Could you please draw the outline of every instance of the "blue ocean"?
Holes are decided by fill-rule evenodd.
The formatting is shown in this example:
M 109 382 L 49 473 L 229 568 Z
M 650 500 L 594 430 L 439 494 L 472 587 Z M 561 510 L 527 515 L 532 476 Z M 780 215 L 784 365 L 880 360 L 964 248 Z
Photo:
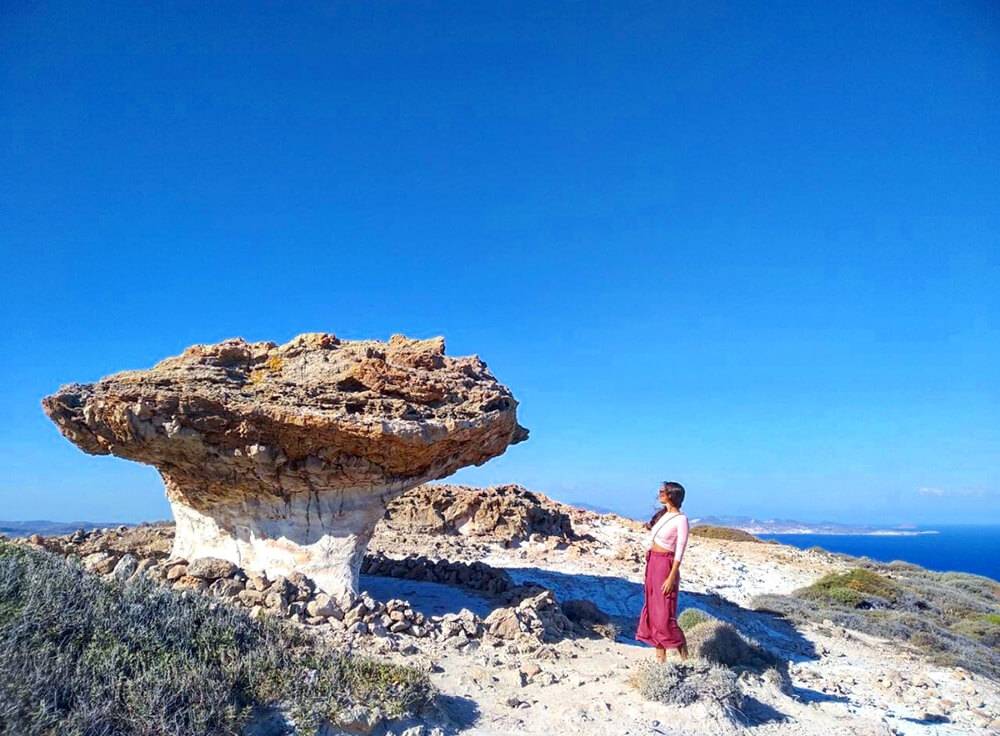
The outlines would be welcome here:
M 959 571 L 977 574 L 1000 580 L 1000 525 L 955 525 L 930 527 L 918 531 L 935 531 L 938 533 L 904 536 L 805 534 L 758 534 L 760 538 L 771 539 L 803 549 L 818 546 L 829 551 L 867 557 L 881 561 L 901 560 L 939 571 Z

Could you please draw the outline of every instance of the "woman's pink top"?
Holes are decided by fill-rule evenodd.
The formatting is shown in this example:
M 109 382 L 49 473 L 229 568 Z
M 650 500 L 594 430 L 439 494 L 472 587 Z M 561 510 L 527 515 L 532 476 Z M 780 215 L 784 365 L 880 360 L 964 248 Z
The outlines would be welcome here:
M 650 532 L 650 544 L 654 543 L 663 549 L 674 552 L 675 560 L 679 563 L 683 556 L 688 539 L 689 525 L 687 517 L 682 513 L 672 514 L 668 512 L 659 519 Z

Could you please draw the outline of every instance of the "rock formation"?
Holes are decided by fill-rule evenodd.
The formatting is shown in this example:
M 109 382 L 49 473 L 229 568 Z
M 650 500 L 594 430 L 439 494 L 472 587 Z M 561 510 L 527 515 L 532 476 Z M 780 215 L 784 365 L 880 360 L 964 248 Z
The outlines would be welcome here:
M 445 357 L 443 339 L 414 340 L 398 335 L 387 341 L 342 341 L 328 333 L 303 334 L 283 345 L 234 339 L 211 345 L 196 345 L 148 370 L 117 373 L 93 384 L 65 386 L 42 402 L 44 410 L 67 438 L 87 453 L 122 457 L 155 466 L 161 472 L 177 525 L 173 554 L 181 558 L 215 557 L 276 576 L 298 570 L 312 577 L 320 588 L 336 596 L 353 594 L 366 544 L 388 501 L 410 488 L 448 475 L 464 466 L 482 464 L 528 436 L 516 419 L 517 402 L 478 357 Z
M 542 495 L 515 484 L 510 484 L 481 488 L 448 484 L 432 484 L 415 489 L 390 502 L 384 523 L 389 529 L 420 534 L 457 534 L 509 543 L 526 540 L 534 534 L 569 539 L 575 539 L 572 522 L 561 506 Z

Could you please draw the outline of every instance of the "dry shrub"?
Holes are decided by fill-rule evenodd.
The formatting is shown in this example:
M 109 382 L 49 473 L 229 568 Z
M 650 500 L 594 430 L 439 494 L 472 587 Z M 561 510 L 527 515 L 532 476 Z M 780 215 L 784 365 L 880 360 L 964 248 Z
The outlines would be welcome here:
M 706 620 L 685 632 L 689 648 L 692 654 L 710 662 L 732 668 L 762 671 L 768 668 L 778 666 L 779 660 L 755 643 L 744 639 L 732 625 L 717 620 Z
M 199 595 L 182 595 L 141 578 L 135 582 L 105 581 L 54 555 L 0 542 L 0 736 L 48 736 L 53 733 L 83 736 L 206 736 L 239 734 L 257 709 L 280 705 L 292 716 L 302 733 L 311 733 L 356 704 L 378 708 L 391 718 L 421 708 L 434 693 L 425 674 L 411 669 L 335 652 L 304 631 L 275 620 L 254 620 L 246 613 Z
M 768 594 L 754 598 L 753 607 L 786 616 L 796 623 L 833 621 L 838 626 L 897 641 L 921 652 L 937 664 L 961 667 L 994 678 L 1000 678 L 1000 583 L 987 577 L 955 572 L 937 572 L 904 563 L 878 563 L 859 558 L 846 558 L 858 567 L 846 572 L 826 576 L 809 586 L 787 595 Z
M 632 682 L 642 696 L 649 700 L 669 705 L 686 706 L 698 701 L 721 707 L 724 712 L 732 716 L 739 712 L 743 699 L 735 673 L 723 667 L 702 660 L 690 659 L 684 662 L 644 662 L 633 677 Z

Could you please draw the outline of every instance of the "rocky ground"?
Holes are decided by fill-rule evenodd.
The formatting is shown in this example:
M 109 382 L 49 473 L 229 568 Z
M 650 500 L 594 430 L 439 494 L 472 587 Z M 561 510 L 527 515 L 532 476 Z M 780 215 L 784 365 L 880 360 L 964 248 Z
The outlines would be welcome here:
M 33 537 L 29 543 L 79 558 L 96 573 L 124 577 L 143 574 L 178 588 L 215 596 L 259 615 L 280 615 L 324 633 L 334 645 L 427 669 L 441 693 L 435 711 L 423 715 L 420 723 L 383 723 L 376 717 L 361 721 L 361 730 L 400 734 L 459 733 L 473 735 L 578 733 L 583 734 L 872 734 L 939 735 L 1000 733 L 1000 683 L 958 668 L 936 667 L 898 642 L 881 640 L 829 624 L 792 625 L 770 614 L 749 608 L 750 599 L 763 593 L 788 593 L 849 565 L 842 557 L 774 544 L 691 538 L 682 573 L 680 608 L 696 608 L 732 625 L 783 663 L 784 677 L 774 669 L 740 674 L 741 701 L 737 711 L 709 701 L 673 707 L 643 699 L 634 686 L 635 676 L 653 652 L 631 638 L 642 600 L 644 536 L 638 523 L 565 506 L 513 485 L 485 491 L 454 486 L 421 487 L 394 502 L 371 542 L 360 582 L 365 593 L 356 599 L 335 601 L 316 591 L 302 575 L 270 580 L 219 561 L 170 559 L 171 525 L 80 532 L 62 537 Z

